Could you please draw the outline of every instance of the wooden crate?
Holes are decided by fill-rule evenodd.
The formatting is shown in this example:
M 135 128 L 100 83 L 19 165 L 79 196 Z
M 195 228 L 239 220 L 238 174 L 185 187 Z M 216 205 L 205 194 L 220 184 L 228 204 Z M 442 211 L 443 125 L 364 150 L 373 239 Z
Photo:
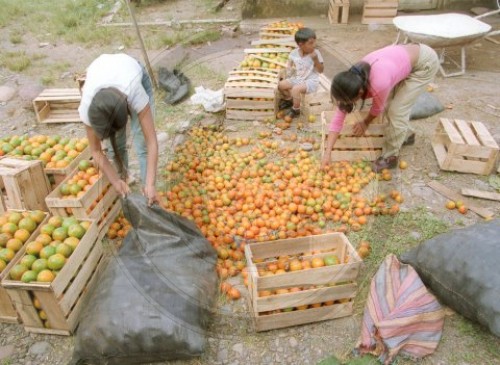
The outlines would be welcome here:
M 54 188 L 60 184 L 64 180 L 68 177 L 68 175 L 72 173 L 78 165 L 81 160 L 87 160 L 91 158 L 91 151 L 88 145 L 81 153 L 75 157 L 67 167 L 63 168 L 45 168 L 45 172 L 49 178 L 50 183 L 51 181 L 52 188 Z
M 77 247 L 51 284 L 38 282 L 28 283 L 6 279 L 2 279 L 2 286 L 6 289 L 20 316 L 26 331 L 34 333 L 61 335 L 71 335 L 78 325 L 79 317 L 85 297 L 97 280 L 106 262 L 105 251 L 101 242 L 97 242 L 98 230 L 96 222 L 92 221 L 87 231 L 80 241 Z M 35 298 L 39 301 L 43 310 L 47 315 L 50 328 L 46 328 L 39 316 L 33 302 Z
M 31 210 L 41 210 L 46 211 L 45 197 L 49 194 L 51 190 L 49 182 L 44 172 L 42 161 L 34 160 L 31 161 L 7 157 L 0 160 L 0 179 L 2 182 L 2 193 L 0 197 L 0 212 L 4 211 L 8 208 L 12 209 Z
M 279 79 L 276 73 L 255 70 L 253 71 L 234 71 L 230 72 L 227 82 L 225 83 L 224 90 L 226 106 L 226 119 L 231 120 L 263 120 L 274 117 L 277 111 L 277 88 Z
M 68 89 L 45 89 L 33 100 L 33 104 L 37 120 L 40 123 L 56 123 L 77 122 L 81 122 L 78 110 L 81 99 L 80 89 L 74 88 L 70 88 Z
M 352 300 L 356 296 L 357 286 L 356 281 L 362 261 L 346 237 L 343 233 L 332 233 L 320 235 L 295 238 L 251 244 L 247 245 L 245 249 L 249 278 L 250 303 L 253 311 L 256 331 L 264 331 L 309 323 L 351 315 L 353 311 Z M 324 257 L 333 254 L 337 255 L 340 263 L 336 265 L 314 268 L 306 270 L 290 271 L 278 275 L 260 276 L 259 271 L 268 264 L 277 262 L 277 258 L 281 256 L 296 257 L 300 259 L 311 259 L 315 257 Z M 334 304 L 300 310 L 295 307 L 314 305 L 335 300 Z M 292 287 L 303 289 L 299 291 L 280 294 L 275 294 L 275 290 Z M 266 296 L 258 296 L 261 291 L 267 291 L 273 294 Z M 290 308 L 296 308 L 291 311 L 282 311 Z
M 58 187 L 46 197 L 46 203 L 51 214 L 65 217 L 73 215 L 79 219 L 87 219 L 94 220 L 98 223 L 99 232 L 107 221 L 109 211 L 114 208 L 116 202 L 120 205 L 118 193 L 110 183 L 108 178 L 103 174 L 91 187 L 88 191 L 79 198 L 69 199 L 64 199 Z M 79 171 L 76 168 L 61 184 L 65 184 L 69 180 Z M 100 198 L 97 204 L 94 203 Z
M 366 1 L 363 7 L 363 10 L 361 24 L 393 24 L 392 20 L 397 14 L 399 3 L 398 1 Z
M 494 171 L 499 151 L 499 147 L 490 133 L 483 123 L 475 121 L 467 121 L 456 119 L 451 119 L 441 118 L 437 127 L 431 143 L 437 160 L 440 167 L 443 170 L 484 175 L 488 175 Z
M 269 54 L 271 53 L 276 55 L 281 54 L 283 56 L 288 58 L 290 51 L 288 48 L 279 47 L 277 48 L 256 48 L 244 49 L 245 54 L 250 57 L 258 60 L 262 62 L 262 64 L 267 63 L 273 66 L 272 70 L 276 69 L 278 70 L 285 69 L 287 65 L 286 62 L 281 61 L 276 58 L 271 58 Z M 271 68 L 266 68 L 266 71 Z M 283 59 L 283 57 L 280 58 Z
M 387 125 L 380 116 L 373 120 L 366 131 L 364 136 L 360 137 L 353 136 L 352 132 L 352 128 L 355 123 L 364 119 L 368 111 L 355 111 L 346 115 L 344 126 L 336 142 L 332 151 L 332 161 L 349 161 L 364 160 L 373 161 L 381 155 L 384 139 L 385 129 Z M 328 133 L 328 126 L 334 114 L 333 110 L 321 113 L 322 127 L 322 147 L 321 145 L 322 154 L 324 154 L 327 135 Z
M 330 24 L 347 24 L 348 20 L 350 4 L 349 0 L 330 0 L 329 5 L 328 16 Z
M 7 323 L 19 323 L 20 319 L 14 306 L 5 288 L 0 285 L 0 322 Z M 0 274 L 0 282 L 6 277 L 11 268 L 22 258 L 23 254 L 20 249 L 14 257 Z M 44 219 L 37 227 L 33 232 L 25 243 L 25 245 L 34 240 L 40 232 L 42 224 L 43 225 L 47 222 L 49 218 L 49 214 L 47 212 Z M 11 211 L 16 211 L 23 212 L 18 210 L 8 210 Z
M 332 101 L 330 89 L 331 89 L 331 81 L 324 74 L 320 74 L 319 79 L 319 84 L 318 89 L 315 93 L 307 94 L 302 98 L 301 105 L 301 111 L 304 121 L 307 121 L 310 115 L 314 115 L 317 121 L 321 119 L 321 113 L 325 111 L 329 111 L 335 109 Z

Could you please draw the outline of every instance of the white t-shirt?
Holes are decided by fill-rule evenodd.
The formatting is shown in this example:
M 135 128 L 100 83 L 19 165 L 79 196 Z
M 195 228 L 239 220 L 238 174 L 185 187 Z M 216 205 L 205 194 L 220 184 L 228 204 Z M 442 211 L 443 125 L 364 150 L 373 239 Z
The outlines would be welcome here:
M 296 47 L 289 55 L 289 61 L 291 69 L 290 75 L 292 79 L 309 80 L 317 80 L 319 76 L 318 72 L 315 71 L 314 66 L 314 62 L 309 54 L 302 57 L 300 50 Z M 314 50 L 317 54 L 319 63 L 323 63 L 323 58 L 319 50 Z
M 142 85 L 143 69 L 137 60 L 125 54 L 103 54 L 94 60 L 89 66 L 86 73 L 86 79 L 82 91 L 82 96 L 80 105 L 78 109 L 80 117 L 84 124 L 90 126 L 90 122 L 88 116 L 88 111 L 95 94 L 103 88 L 113 87 L 119 90 L 127 96 L 127 101 L 130 108 L 138 113 L 144 109 L 149 102 L 149 97 Z

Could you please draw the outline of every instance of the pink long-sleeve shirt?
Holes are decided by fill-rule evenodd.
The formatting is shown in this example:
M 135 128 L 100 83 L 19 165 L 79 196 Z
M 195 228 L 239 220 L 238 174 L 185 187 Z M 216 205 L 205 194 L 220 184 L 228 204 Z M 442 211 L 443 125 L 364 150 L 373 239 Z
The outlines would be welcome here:
M 370 115 L 377 116 L 383 112 L 388 98 L 391 91 L 398 83 L 408 77 L 412 69 L 410 57 L 407 51 L 400 45 L 393 45 L 377 50 L 365 56 L 362 61 L 366 62 L 371 65 L 371 69 L 369 79 L 369 88 L 366 99 L 373 98 L 372 106 L 370 110 Z M 343 127 L 346 113 L 337 108 L 328 128 L 332 132 L 340 132 Z

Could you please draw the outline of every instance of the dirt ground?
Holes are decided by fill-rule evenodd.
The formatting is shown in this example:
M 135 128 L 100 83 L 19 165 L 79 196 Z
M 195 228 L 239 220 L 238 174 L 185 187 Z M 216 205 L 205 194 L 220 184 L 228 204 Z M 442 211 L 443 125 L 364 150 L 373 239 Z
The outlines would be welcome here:
M 500 143 L 500 105 L 498 96 L 500 92 L 500 45 L 483 39 L 467 46 L 467 70 L 464 76 L 445 78 L 438 74 L 434 84 L 434 95 L 447 107 L 441 114 L 411 122 L 417 133 L 416 145 L 402 149 L 401 158 L 409 163 L 408 169 L 395 171 L 393 180 L 387 184 L 401 190 L 405 199 L 401 206 L 403 213 L 419 206 L 456 229 L 484 220 L 470 210 L 465 216 L 445 209 L 446 198 L 426 186 L 429 181 L 436 180 L 457 192 L 464 187 L 495 191 L 488 183 L 488 176 L 447 172 L 440 170 L 431 147 L 431 139 L 440 117 L 482 121 L 496 141 Z M 356 303 L 356 311 L 354 316 L 341 319 L 257 334 L 251 328 L 247 301 L 243 299 L 232 303 L 220 302 L 219 314 L 210 328 L 207 351 L 201 358 L 188 361 L 175 361 L 170 364 L 314 364 L 331 355 L 346 359 L 357 341 L 364 303 Z M 31 101 L 44 87 L 40 82 L 40 74 L 50 65 L 61 65 L 56 79 L 50 87 L 75 87 L 72 74 L 80 72 L 100 53 L 122 51 L 141 58 L 141 51 L 137 46 L 121 48 L 121 44 L 87 47 L 59 42 L 44 45 L 32 34 L 24 34 L 22 44 L 12 44 L 6 31 L 0 32 L 0 45 L 2 52 L 21 48 L 30 54 L 43 54 L 44 58 L 26 72 L 16 73 L 0 68 L 0 85 L 15 89 L 15 95 L 9 100 L 0 104 L 0 135 L 47 133 L 70 135 L 83 135 L 84 131 L 81 125 L 41 125 L 36 123 Z M 368 26 L 360 24 L 360 14 L 351 14 L 348 25 L 330 25 L 326 17 L 294 18 L 317 31 L 320 48 L 332 62 L 325 65 L 325 73 L 329 78 L 369 52 L 396 40 L 397 30 L 392 26 Z M 243 48 L 248 47 L 249 41 L 258 39 L 258 28 L 274 19 L 242 21 L 233 38 L 227 31 L 222 39 L 209 44 L 180 50 L 176 47 L 151 50 L 149 54 L 155 69 L 160 65 L 171 65 L 188 53 L 191 59 L 183 66 L 188 68 L 191 63 L 202 63 L 206 70 L 212 70 L 214 75 L 197 78 L 191 75 L 193 81 L 203 81 L 203 85 L 216 89 L 223 87 L 223 76 L 243 58 Z M 443 337 L 436 352 L 418 363 L 422 364 L 500 364 L 500 340 L 448 309 Z M 0 365 L 66 364 L 71 356 L 74 338 L 26 334 L 21 326 L 0 324 Z M 164 145 L 163 155 L 170 155 L 170 141 L 179 141 L 181 125 L 185 120 L 203 119 L 212 120 L 217 118 L 186 102 L 175 111 L 160 101 L 156 105 L 158 130 L 167 133 L 169 142 Z M 196 1 L 170 1 L 139 7 L 138 20 L 192 19 L 201 16 Z M 231 1 L 216 18 L 238 18 L 242 1 Z M 258 124 L 234 125 L 232 135 L 255 134 L 255 128 L 266 128 Z M 490 209 L 497 216 L 500 212 L 500 204 L 494 201 L 473 199 L 473 205 Z M 460 53 L 456 49 L 447 51 L 445 68 L 454 69 L 448 59 L 458 59 Z M 483 19 L 496 29 L 500 29 L 500 15 Z M 411 360 L 398 358 L 396 364 L 414 364 Z M 311 128 L 319 132 L 320 126 L 317 121 Z M 203 18 L 216 16 L 204 13 Z M 244 289 L 239 281 L 238 288 Z

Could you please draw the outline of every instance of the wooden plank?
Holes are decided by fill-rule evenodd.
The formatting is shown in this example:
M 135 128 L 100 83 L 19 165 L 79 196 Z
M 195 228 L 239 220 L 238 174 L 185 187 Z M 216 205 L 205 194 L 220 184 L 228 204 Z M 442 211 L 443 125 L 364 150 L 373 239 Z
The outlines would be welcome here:
M 478 146 L 482 145 L 480 143 L 474 134 L 470 126 L 467 122 L 463 120 L 456 119 L 454 120 L 456 127 L 457 127 L 466 143 L 471 146 Z
M 350 299 L 355 297 L 357 289 L 357 285 L 353 283 L 349 284 L 320 288 L 298 291 L 298 292 L 275 295 L 257 298 L 257 308 L 262 312 L 301 306 L 329 301 L 349 298 Z
M 43 324 L 34 306 L 31 298 L 28 291 L 7 289 L 8 294 L 21 318 L 22 323 L 28 326 L 43 327 Z
M 465 198 L 457 192 L 454 191 L 434 180 L 431 180 L 427 185 L 450 200 L 457 201 L 461 200 L 469 209 L 477 214 L 482 217 L 488 219 L 492 218 L 494 214 L 489 210 L 485 208 L 477 207 L 475 206 L 473 201 L 469 199 Z
M 19 323 L 18 315 L 14 306 L 9 296 L 8 295 L 7 290 L 0 286 L 0 322 L 7 323 Z
M 474 121 L 471 122 L 471 123 L 476 133 L 478 138 L 483 146 L 498 150 L 499 148 L 498 144 L 496 142 L 484 124 L 480 122 Z
M 455 144 L 463 144 L 465 143 L 462 137 L 462 136 L 457 130 L 453 121 L 445 118 L 440 118 L 440 120 L 441 124 L 444 129 L 444 130 L 449 137 L 451 142 Z
M 46 312 L 48 320 L 50 324 L 51 328 L 55 329 L 60 330 L 70 331 L 65 317 L 58 304 L 57 298 L 55 297 L 54 293 L 50 292 L 38 291 L 34 291 L 33 294 L 39 300 L 43 310 Z
M 270 58 L 257 55 L 253 55 L 253 58 L 260 59 L 258 60 L 264 61 L 266 62 L 275 64 L 284 68 L 287 66 L 286 63 L 281 62 Z
M 98 235 L 97 222 L 95 221 L 91 221 L 91 225 L 64 266 L 51 284 L 51 287 L 57 297 L 59 297 L 65 290 L 70 282 L 74 277 L 87 256 L 95 244 Z
M 373 161 L 382 155 L 382 150 L 368 151 L 364 151 L 360 150 L 356 151 L 338 151 L 334 149 L 332 152 L 331 161 L 337 162 L 338 161 L 355 161 L 359 160 L 368 161 Z
M 292 326 L 305 324 L 313 322 L 326 320 L 343 317 L 351 315 L 353 310 L 352 305 L 352 301 L 348 303 L 336 304 L 335 305 L 296 311 L 273 314 L 257 317 L 255 324 L 256 331 L 264 331 Z
M 233 109 L 274 109 L 275 107 L 275 103 L 274 101 L 270 102 L 265 102 L 249 100 L 238 100 L 226 99 L 226 108 Z
M 271 117 L 271 118 L 275 116 L 275 111 L 256 111 L 234 110 L 226 109 L 226 119 L 231 120 L 262 120 Z
M 234 88 L 225 88 L 224 93 L 225 97 L 246 98 L 276 98 L 277 88 L 273 89 L 256 89 Z
M 486 191 L 467 188 L 462 188 L 461 190 L 461 194 L 465 196 L 469 196 L 477 198 L 485 199 L 489 200 L 500 201 L 500 193 Z
M 336 149 L 341 149 L 343 148 L 351 150 L 366 149 L 381 149 L 385 140 L 385 137 L 349 137 L 343 136 L 337 140 L 334 147 Z
M 91 252 L 85 259 L 82 266 L 71 284 L 65 292 L 59 302 L 60 307 L 65 316 L 69 314 L 71 309 L 78 299 L 81 293 L 87 284 L 88 281 L 91 277 L 97 266 L 97 264 L 100 260 L 103 254 L 102 242 L 96 242 Z

